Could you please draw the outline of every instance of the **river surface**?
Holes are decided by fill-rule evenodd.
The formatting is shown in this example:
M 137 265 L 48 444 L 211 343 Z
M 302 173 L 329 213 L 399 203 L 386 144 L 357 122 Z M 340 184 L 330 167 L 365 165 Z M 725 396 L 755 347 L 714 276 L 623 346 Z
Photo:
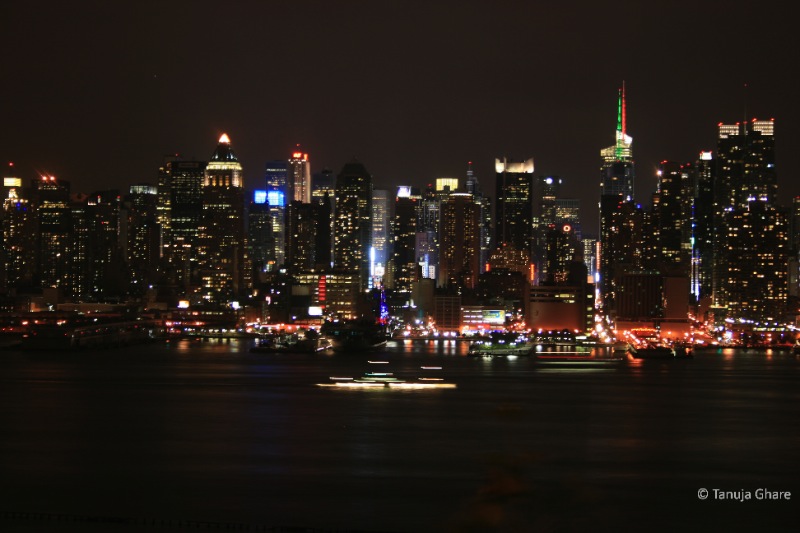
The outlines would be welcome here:
M 795 531 L 800 515 L 800 360 L 789 351 L 699 351 L 692 360 L 626 362 L 608 365 L 540 364 L 532 358 L 468 358 L 464 342 L 393 341 L 382 355 L 301 355 L 249 353 L 249 341 L 228 341 L 189 341 L 97 351 L 50 353 L 0 351 L 0 531 L 135 531 L 232 528 L 256 531 L 406 531 Z M 402 378 L 438 377 L 458 388 L 423 390 L 319 388 L 332 377 L 357 377 L 368 371 L 391 372 Z

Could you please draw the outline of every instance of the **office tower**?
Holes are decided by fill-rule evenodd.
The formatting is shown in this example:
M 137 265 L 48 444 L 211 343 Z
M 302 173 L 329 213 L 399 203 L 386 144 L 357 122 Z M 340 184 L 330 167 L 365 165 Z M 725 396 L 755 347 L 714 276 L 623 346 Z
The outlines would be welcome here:
M 294 151 L 291 157 L 288 161 L 288 193 L 287 198 L 291 201 L 298 201 L 304 203 L 311 203 L 311 179 L 310 164 L 308 154 L 300 151 L 298 146 L 298 150 Z
M 157 195 L 157 222 L 159 226 L 161 234 L 159 238 L 161 250 L 160 257 L 164 257 L 165 253 L 171 242 L 171 217 L 172 181 L 172 171 L 174 163 L 180 160 L 180 156 L 176 154 L 163 157 L 164 161 L 158 172 Z
M 227 135 L 223 134 L 210 160 L 205 169 L 202 193 L 203 207 L 198 250 L 198 265 L 203 299 L 211 303 L 224 304 L 242 297 L 247 289 L 248 271 L 245 259 L 243 170 L 231 147 L 231 142 Z
M 429 184 L 422 195 L 419 218 L 417 224 L 416 250 L 418 262 L 422 264 L 422 278 L 438 279 L 440 253 L 439 238 L 440 216 L 440 197 L 433 185 Z
M 193 282 L 193 274 L 196 269 L 199 226 L 202 222 L 203 186 L 206 163 L 199 161 L 176 161 L 170 163 L 170 234 L 169 248 L 165 255 L 168 261 L 168 278 L 177 285 L 186 288 Z
M 626 133 L 626 103 L 624 86 L 619 90 L 617 112 L 617 125 L 614 145 L 601 150 L 600 243 L 600 267 L 599 271 L 601 300 L 606 313 L 613 313 L 615 308 L 614 300 L 616 288 L 616 277 L 626 270 L 641 268 L 641 252 L 642 218 L 641 209 L 633 203 L 634 163 L 632 152 L 632 138 Z
M 313 202 L 316 220 L 315 269 L 321 272 L 329 272 L 332 266 L 333 252 L 333 192 L 329 193 L 326 191 L 322 198 Z
M 34 180 L 33 185 L 35 192 L 36 211 L 39 230 L 39 241 L 36 270 L 42 288 L 65 288 L 70 267 L 73 256 L 70 252 L 71 228 L 69 201 L 70 183 L 51 176 L 44 176 L 39 180 Z M 80 261 L 82 257 L 76 256 L 75 260 Z
M 311 195 L 313 199 L 321 200 L 327 192 L 330 199 L 334 201 L 335 193 L 336 176 L 331 169 L 324 168 L 319 172 L 312 174 L 312 190 Z
M 144 295 L 150 284 L 156 281 L 156 272 L 161 252 L 160 242 L 161 234 L 158 218 L 159 190 L 157 186 L 146 184 L 139 184 L 130 186 L 130 191 L 126 201 L 126 215 L 125 219 L 127 228 L 125 256 L 130 270 L 131 294 L 138 296 Z
M 777 175 L 775 167 L 774 121 L 753 120 L 735 125 L 719 124 L 717 173 L 714 185 L 715 209 L 715 226 L 719 229 L 715 243 L 713 293 L 714 307 L 735 319 L 742 318 L 757 321 L 769 321 L 782 319 L 788 293 L 788 221 L 786 213 L 776 207 L 777 187 Z
M 465 188 L 468 193 L 473 194 L 476 203 L 480 205 L 481 247 L 481 257 L 480 261 L 481 269 L 481 273 L 485 272 L 490 255 L 493 250 L 492 243 L 492 215 L 491 202 L 489 198 L 484 196 L 481 189 L 478 178 L 473 169 L 473 162 L 469 161 L 466 175 Z
M 549 244 L 548 239 L 549 232 L 556 226 L 556 202 L 561 193 L 562 178 L 555 176 L 535 176 L 533 183 L 532 247 L 531 252 L 532 261 L 535 265 L 538 280 L 543 281 L 549 278 L 548 267 L 549 261 L 547 257 Z
M 441 203 L 440 240 L 440 256 L 439 285 L 447 287 L 461 289 L 475 289 L 480 271 L 480 210 L 472 195 L 468 193 L 452 193 Z
M 533 221 L 533 178 L 534 166 L 533 159 L 517 162 L 504 158 L 495 160 L 496 176 L 495 213 L 495 245 L 500 246 L 503 242 L 530 254 L 533 241 L 532 237 Z
M 30 198 L 30 191 L 23 189 L 21 179 L 13 176 L 14 172 L 13 163 L 8 167 L 8 174 L 3 179 L 3 202 L 0 216 L 2 239 L 2 285 L 2 289 L 6 291 L 12 288 L 27 287 L 33 285 L 36 256 L 36 215 L 33 204 Z
M 547 275 L 539 278 L 549 283 L 560 284 L 566 284 L 569 278 L 573 263 L 582 261 L 582 252 L 573 227 L 569 224 L 564 223 L 551 225 L 545 235 L 545 264 L 544 271 Z M 586 284 L 585 275 L 580 284 Z
M 120 238 L 120 219 L 121 197 L 119 191 L 114 189 L 94 192 L 86 199 L 85 210 L 88 233 L 88 260 L 90 281 L 89 294 L 79 293 L 79 297 L 88 298 L 95 301 L 117 301 L 124 297 L 128 286 L 127 273 Z
M 267 198 L 272 219 L 274 249 L 268 259 L 268 272 L 285 263 L 285 253 L 286 209 L 291 198 L 288 187 L 289 175 L 288 164 L 286 160 L 273 160 L 267 162 L 265 171 Z
M 274 261 L 274 239 L 272 218 L 266 190 L 256 190 L 249 205 L 247 215 L 248 220 L 247 229 L 247 238 L 248 252 L 253 269 L 253 276 L 254 282 L 258 277 L 259 273 L 267 272 L 270 261 Z
M 687 277 L 691 274 L 692 244 L 692 211 L 694 195 L 694 170 L 691 165 L 685 165 L 669 161 L 662 161 L 656 172 L 658 179 L 658 202 L 653 208 L 655 217 L 656 231 L 651 232 L 658 235 L 657 253 L 659 270 L 665 275 Z
M 354 159 L 343 166 L 337 177 L 336 186 L 334 236 L 334 268 L 340 271 L 358 273 L 360 290 L 365 291 L 369 285 L 369 255 L 371 246 L 372 226 L 371 222 L 372 208 L 372 177 L 362 163 Z
M 713 184 L 716 171 L 716 164 L 712 151 L 703 151 L 699 155 L 694 168 L 694 196 L 692 220 L 692 260 L 691 293 L 698 302 L 701 298 L 712 297 L 712 281 L 714 245 L 715 237 Z
M 389 225 L 390 217 L 389 194 L 387 190 L 379 189 L 374 189 L 372 200 L 372 249 L 370 253 L 370 270 L 371 286 L 379 286 L 382 282 L 387 264 L 389 251 Z
M 291 201 L 287 213 L 287 220 L 288 224 L 286 235 L 287 250 L 285 262 L 285 266 L 290 274 L 294 275 L 304 272 L 309 272 L 314 270 L 316 263 L 317 225 L 319 221 L 316 211 L 318 204 L 305 203 L 298 201 Z
M 555 201 L 555 213 L 554 224 L 569 224 L 572 228 L 578 241 L 582 241 L 583 238 L 581 226 L 580 211 L 580 199 L 574 198 L 557 198 Z
M 419 272 L 417 244 L 418 225 L 420 218 L 422 197 L 418 189 L 406 186 L 402 186 L 397 189 L 392 227 L 393 275 L 393 287 L 398 294 L 411 294 L 414 283 L 419 280 L 418 270 Z M 427 265 L 427 258 L 423 258 L 423 262 Z

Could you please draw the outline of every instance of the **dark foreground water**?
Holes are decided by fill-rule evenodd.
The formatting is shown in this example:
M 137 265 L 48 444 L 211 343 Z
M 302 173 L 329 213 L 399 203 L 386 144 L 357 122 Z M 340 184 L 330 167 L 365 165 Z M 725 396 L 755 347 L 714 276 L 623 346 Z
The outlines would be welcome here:
M 393 344 L 382 356 L 310 356 L 248 353 L 248 342 L 180 342 L 164 345 L 73 353 L 0 353 L 0 531 L 86 531 L 273 530 L 456 531 L 796 531 L 800 509 L 800 361 L 789 352 L 735 351 L 697 353 L 695 360 L 633 362 L 607 367 L 544 366 L 527 359 L 464 357 L 465 345 L 424 343 Z M 401 376 L 436 375 L 457 384 L 456 390 L 334 390 L 315 386 L 333 376 L 357 376 L 369 369 L 391 371 Z M 790 500 L 758 499 L 757 489 L 791 493 Z M 738 499 L 719 500 L 714 489 L 740 492 Z M 697 497 L 702 488 L 710 492 L 707 500 Z M 441 366 L 442 370 L 421 370 L 420 366 Z M 389 361 L 370 366 L 366 359 Z M 25 517 L 18 512 L 43 513 Z

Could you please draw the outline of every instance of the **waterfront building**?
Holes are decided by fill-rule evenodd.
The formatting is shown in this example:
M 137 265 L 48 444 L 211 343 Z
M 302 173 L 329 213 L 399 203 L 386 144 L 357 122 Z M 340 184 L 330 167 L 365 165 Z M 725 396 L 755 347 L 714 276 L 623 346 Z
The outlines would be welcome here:
M 312 190 L 310 165 L 308 153 L 301 152 L 297 146 L 298 150 L 294 151 L 291 157 L 288 161 L 288 193 L 287 197 L 290 202 L 293 201 L 301 202 L 306 204 L 311 203 L 311 194 Z

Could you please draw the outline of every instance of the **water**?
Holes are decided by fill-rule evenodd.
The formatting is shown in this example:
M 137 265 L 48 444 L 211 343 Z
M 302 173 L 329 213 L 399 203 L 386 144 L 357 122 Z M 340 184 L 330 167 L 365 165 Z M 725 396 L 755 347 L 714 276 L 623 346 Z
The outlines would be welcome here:
M 192 526 L 207 529 L 235 524 L 242 528 L 294 527 L 374 531 L 441 531 L 730 530 L 793 531 L 800 508 L 800 429 L 798 425 L 800 361 L 788 351 L 726 351 L 697 353 L 693 361 L 635 361 L 609 366 L 539 365 L 529 358 L 471 358 L 464 343 L 393 342 L 382 356 L 250 354 L 247 343 L 181 341 L 166 345 L 71 353 L 0 353 L 0 510 L 2 531 L 140 531 L 153 525 L 166 530 Z M 437 376 L 458 385 L 455 390 L 335 390 L 316 386 L 334 376 L 357 376 L 368 370 L 390 371 L 402 377 Z M 790 501 L 754 500 L 758 488 L 792 492 Z M 714 489 L 751 492 L 751 501 L 717 500 Z M 38 517 L 16 518 L 8 512 L 49 513 Z M 701 487 L 713 492 L 707 501 L 697 499 Z M 420 366 L 442 366 L 441 370 L 421 370 Z M 389 362 L 369 365 L 367 359 Z

